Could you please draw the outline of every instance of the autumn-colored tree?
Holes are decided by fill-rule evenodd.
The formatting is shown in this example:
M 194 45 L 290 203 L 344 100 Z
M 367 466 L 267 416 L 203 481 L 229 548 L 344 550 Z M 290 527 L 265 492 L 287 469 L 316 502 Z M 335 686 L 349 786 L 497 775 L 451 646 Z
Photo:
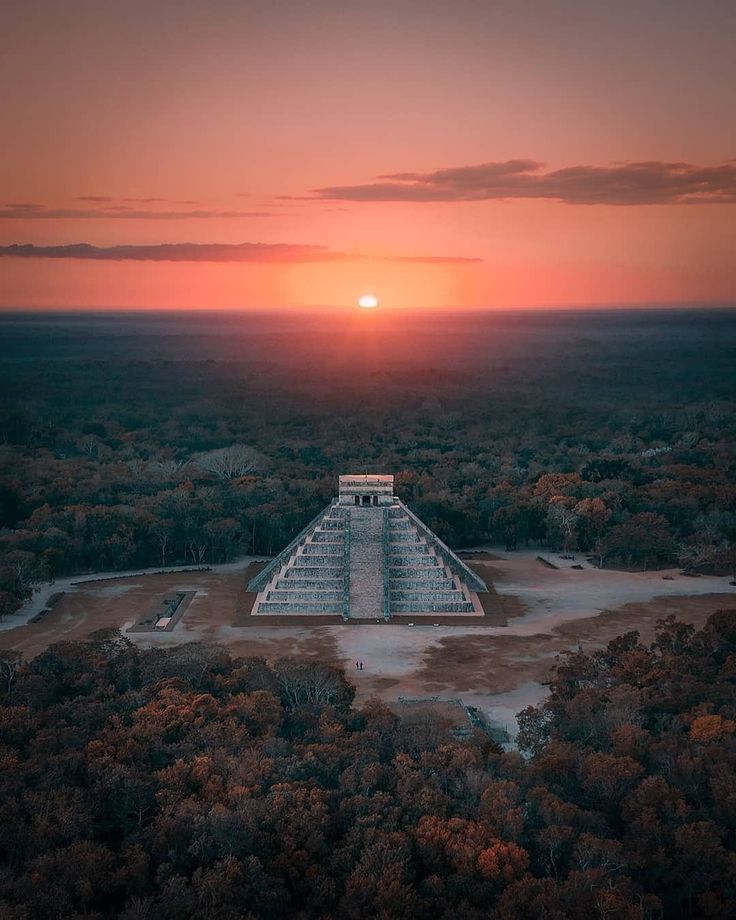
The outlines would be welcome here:
M 353 689 L 339 671 L 314 662 L 233 658 L 224 648 L 194 643 L 180 648 L 142 650 L 114 630 L 98 630 L 87 643 L 60 642 L 29 663 L 11 655 L 10 689 L 0 706 L 0 800 L 0 914 L 20 920 L 97 915 L 102 920 L 289 918 L 300 920 L 441 917 L 572 920 L 729 917 L 736 902 L 733 853 L 736 836 L 734 671 L 736 610 L 720 610 L 698 632 L 666 617 L 647 646 L 633 631 L 588 654 L 578 650 L 559 659 L 546 701 L 522 714 L 520 740 L 528 757 L 503 752 L 482 732 L 456 742 L 446 725 L 405 723 L 378 701 L 353 709 Z
M 642 512 L 633 515 L 626 520 L 612 528 L 606 539 L 608 555 L 629 564 L 649 566 L 663 563 L 672 560 L 674 552 L 674 541 L 672 531 L 668 522 L 663 516 L 649 512 Z

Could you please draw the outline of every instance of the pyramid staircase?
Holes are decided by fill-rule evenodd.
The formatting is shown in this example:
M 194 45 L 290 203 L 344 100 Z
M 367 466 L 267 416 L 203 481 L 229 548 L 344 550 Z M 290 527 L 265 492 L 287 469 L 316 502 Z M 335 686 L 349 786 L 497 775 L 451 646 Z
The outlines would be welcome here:
M 252 580 L 247 589 L 259 591 L 253 610 L 254 614 L 304 614 L 343 615 L 345 607 L 345 587 L 348 568 L 346 564 L 346 534 L 347 522 L 345 512 L 334 500 L 330 506 L 309 524 L 286 549 Z
M 346 509 L 350 519 L 349 534 L 349 595 L 348 618 L 353 619 L 379 619 L 385 616 L 384 597 L 384 510 L 380 508 L 356 508 Z
M 349 507 L 335 500 L 302 531 L 289 546 L 252 580 L 248 589 L 258 592 L 252 614 L 340 615 L 346 620 L 390 619 L 394 615 L 450 614 L 483 615 L 477 592 L 487 590 L 485 583 L 471 570 L 399 500 L 395 498 L 390 505 L 379 507 Z
M 453 614 L 483 614 L 475 592 L 488 590 L 485 583 L 473 572 L 425 525 L 401 502 L 397 499 L 393 506 L 386 509 L 387 533 L 388 601 L 391 614 Z

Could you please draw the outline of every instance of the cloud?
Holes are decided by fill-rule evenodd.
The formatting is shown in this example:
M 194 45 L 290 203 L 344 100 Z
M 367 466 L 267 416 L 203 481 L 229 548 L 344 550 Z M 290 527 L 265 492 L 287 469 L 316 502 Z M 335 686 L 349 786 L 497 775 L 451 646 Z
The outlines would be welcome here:
M 483 259 L 476 257 L 442 256 L 433 256 L 402 256 L 388 257 L 388 261 L 399 263 L 430 264 L 466 264 L 481 263 Z
M 707 168 L 688 163 L 653 161 L 618 163 L 606 166 L 573 166 L 545 172 L 542 162 L 525 159 L 513 160 L 439 169 L 429 172 L 402 172 L 378 176 L 375 182 L 357 185 L 324 187 L 313 190 L 312 197 L 321 200 L 434 202 L 527 199 L 545 199 L 572 204 L 590 205 L 597 204 L 623 205 L 664 204 L 736 204 L 736 160 Z
M 103 195 L 86 195 L 80 196 L 73 200 L 94 203 L 102 203 L 109 204 L 116 201 L 120 201 L 128 203 L 143 204 L 166 203 L 197 206 L 201 204 L 199 201 L 188 199 L 183 200 L 169 199 L 162 197 L 124 197 L 120 198 Z M 22 205 L 16 205 L 16 207 L 22 207 Z
M 0 247 L 0 256 L 8 256 L 28 258 L 132 261 L 203 262 L 301 262 L 334 261 L 349 258 L 348 254 L 330 250 L 326 246 L 312 245 L 252 243 L 229 244 L 213 243 L 167 243 L 148 245 L 118 245 L 103 247 L 85 243 L 54 246 L 38 246 L 31 244 L 16 244 Z
M 44 205 L 24 203 L 20 204 L 9 203 L 0 208 L 0 219 L 22 220 L 27 219 L 108 219 L 169 220 L 194 219 L 271 217 L 277 215 L 267 211 L 250 211 L 193 209 L 185 210 L 154 210 L 128 207 L 127 205 L 108 205 L 98 208 L 50 208 Z M 97 196 L 86 196 L 77 200 L 94 201 L 100 203 L 113 200 Z M 160 201 L 164 199 L 128 199 L 122 200 L 133 203 Z M 196 204 L 196 202 L 185 201 L 179 204 Z
M 336 251 L 320 245 L 250 243 L 231 244 L 213 243 L 171 243 L 136 245 L 118 245 L 105 247 L 84 243 L 39 247 L 32 244 L 13 244 L 0 247 L 0 256 L 23 258 L 165 262 L 269 263 L 299 263 L 362 260 L 384 261 L 423 264 L 464 264 L 482 261 L 476 258 L 445 256 L 372 256 L 356 253 Z

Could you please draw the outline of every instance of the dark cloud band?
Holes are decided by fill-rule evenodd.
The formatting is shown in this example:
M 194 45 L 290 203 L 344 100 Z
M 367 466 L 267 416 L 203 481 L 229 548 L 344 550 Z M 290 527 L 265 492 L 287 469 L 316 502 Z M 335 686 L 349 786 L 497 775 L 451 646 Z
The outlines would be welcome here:
M 38 246 L 31 244 L 14 244 L 0 247 L 0 256 L 23 258 L 166 262 L 264 263 L 301 263 L 372 259 L 379 258 L 360 254 L 330 250 L 327 246 L 290 244 L 244 243 L 237 244 L 169 243 L 149 245 L 119 245 L 105 247 L 84 243 L 54 246 Z M 460 264 L 480 262 L 477 258 L 446 256 L 398 256 L 384 259 L 388 261 L 424 264 Z
M 29 219 L 121 219 L 154 220 L 209 219 L 251 218 L 271 217 L 277 215 L 265 211 L 210 210 L 206 209 L 186 210 L 151 210 L 116 204 L 92 208 L 51 208 L 37 204 L 7 204 L 4 208 L 0 208 L 0 219 L 24 220 Z M 100 202 L 105 200 L 102 196 L 86 196 L 77 200 Z M 127 202 L 150 203 L 163 199 L 123 199 Z M 180 202 L 191 204 L 195 202 Z
M 731 204 L 736 202 L 736 160 L 712 167 L 703 167 L 687 163 L 652 161 L 614 164 L 609 166 L 574 166 L 545 172 L 541 162 L 517 159 L 426 172 L 404 172 L 379 176 L 375 182 L 360 185 L 324 187 L 313 190 L 313 197 L 324 200 L 433 202 L 525 199 L 544 199 L 579 205 Z
M 0 255 L 26 258 L 172 262 L 259 262 L 300 262 L 333 261 L 348 258 L 347 254 L 333 251 L 324 246 L 254 243 L 228 244 L 170 243 L 147 245 L 120 245 L 104 247 L 83 243 L 51 246 L 22 245 L 18 244 L 0 247 Z

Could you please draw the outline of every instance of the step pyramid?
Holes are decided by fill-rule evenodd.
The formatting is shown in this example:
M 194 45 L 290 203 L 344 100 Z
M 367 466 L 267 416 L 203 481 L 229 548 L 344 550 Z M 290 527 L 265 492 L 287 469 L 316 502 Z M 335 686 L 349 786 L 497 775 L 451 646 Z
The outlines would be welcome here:
M 393 475 L 352 475 L 340 477 L 340 494 L 295 539 L 250 582 L 247 590 L 258 593 L 252 611 L 253 615 L 340 615 L 346 620 L 390 619 L 394 615 L 484 615 L 477 593 L 487 591 L 485 583 L 393 494 Z

